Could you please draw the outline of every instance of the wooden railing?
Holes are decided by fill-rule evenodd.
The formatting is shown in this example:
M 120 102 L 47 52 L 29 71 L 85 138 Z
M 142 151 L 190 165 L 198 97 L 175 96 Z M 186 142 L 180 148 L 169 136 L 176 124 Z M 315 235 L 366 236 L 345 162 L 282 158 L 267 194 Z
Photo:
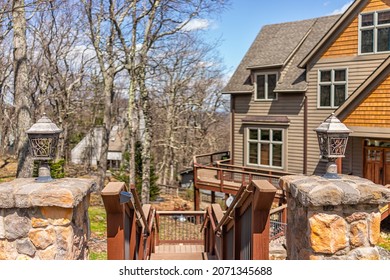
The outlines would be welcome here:
M 156 245 L 169 244 L 203 244 L 204 240 L 201 231 L 200 233 L 201 225 L 203 222 L 205 211 L 156 211 L 156 220 L 158 225 L 158 230 L 156 234 Z
M 234 200 L 225 213 L 218 204 L 214 204 L 207 209 L 202 229 L 205 237 L 205 251 L 211 255 L 215 255 L 217 259 L 256 260 L 265 260 L 269 259 L 270 223 L 270 215 L 272 206 L 277 189 L 267 181 L 263 180 L 253 180 L 247 185 L 242 185 L 236 195 Z M 275 211 L 274 214 L 279 211 Z
M 152 252 L 154 252 L 155 241 L 155 232 L 157 228 L 155 221 L 156 211 L 149 205 L 141 205 L 139 198 L 135 189 L 130 189 L 128 192 L 125 184 L 120 182 L 111 182 L 103 189 L 101 193 L 107 215 L 107 258 L 110 260 L 138 260 L 149 259 Z

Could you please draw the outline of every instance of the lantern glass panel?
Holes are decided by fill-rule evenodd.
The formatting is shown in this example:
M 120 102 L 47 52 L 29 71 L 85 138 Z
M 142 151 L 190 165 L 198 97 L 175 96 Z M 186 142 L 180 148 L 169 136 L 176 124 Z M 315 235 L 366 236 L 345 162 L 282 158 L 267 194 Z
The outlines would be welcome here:
M 39 134 L 37 135 L 29 135 L 30 145 L 32 154 L 35 160 L 50 160 L 54 158 L 58 141 L 59 135 L 60 134 L 51 135 Z

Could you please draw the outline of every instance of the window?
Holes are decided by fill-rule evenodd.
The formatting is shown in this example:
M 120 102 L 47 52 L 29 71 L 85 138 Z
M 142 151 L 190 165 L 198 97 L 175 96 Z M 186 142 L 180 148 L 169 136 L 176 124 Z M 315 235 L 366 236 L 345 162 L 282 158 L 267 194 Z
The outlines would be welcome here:
M 274 90 L 275 90 L 277 81 L 277 74 L 275 73 L 270 73 L 266 74 L 259 74 L 255 75 L 255 100 L 272 100 L 277 99 L 277 95 Z
M 257 128 L 248 128 L 247 135 L 247 153 L 247 165 L 254 165 L 268 167 L 283 168 L 283 142 L 284 134 L 283 129 Z
M 346 99 L 347 93 L 347 69 L 335 69 L 333 70 L 320 70 L 319 73 L 319 100 L 318 104 L 320 108 L 336 108 L 343 104 Z
M 386 52 L 390 51 L 390 10 L 385 10 L 387 11 L 374 12 L 362 14 L 360 16 L 360 54 L 375 53 Z

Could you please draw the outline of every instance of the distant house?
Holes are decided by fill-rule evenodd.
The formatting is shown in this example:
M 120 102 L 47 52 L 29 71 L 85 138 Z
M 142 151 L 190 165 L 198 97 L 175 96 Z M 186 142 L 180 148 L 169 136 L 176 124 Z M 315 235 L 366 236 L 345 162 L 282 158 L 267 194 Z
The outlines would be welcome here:
M 351 174 L 368 178 L 377 183 L 390 184 L 390 10 L 390 0 L 355 0 L 344 14 L 286 23 L 264 26 L 243 59 L 225 88 L 223 93 L 231 95 L 231 156 L 233 164 L 270 170 L 309 174 L 315 173 L 324 174 L 325 162 L 320 159 L 317 139 L 314 129 L 333 112 L 353 131 L 348 144 L 345 158 L 340 165 L 343 173 Z
M 71 162 L 75 164 L 87 164 L 93 166 L 97 166 L 100 157 L 101 151 L 103 131 L 103 127 L 97 127 L 92 130 L 72 149 L 71 154 Z M 122 161 L 124 146 L 124 138 L 123 131 L 120 130 L 119 126 L 114 126 L 110 134 L 109 146 L 107 158 L 108 164 L 108 169 L 118 169 Z

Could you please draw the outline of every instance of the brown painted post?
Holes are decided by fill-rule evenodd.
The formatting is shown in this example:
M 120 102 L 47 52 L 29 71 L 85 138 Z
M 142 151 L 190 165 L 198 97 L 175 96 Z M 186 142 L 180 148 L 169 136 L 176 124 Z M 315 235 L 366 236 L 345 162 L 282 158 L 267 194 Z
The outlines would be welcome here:
M 160 226 L 160 214 L 158 213 L 156 213 L 156 234 L 155 238 L 156 246 L 159 246 L 160 244 L 159 234 L 159 230 L 158 230 Z
M 234 211 L 234 237 L 233 258 L 236 260 L 240 260 L 241 246 L 241 231 L 240 208 L 236 208 Z
M 200 209 L 200 192 L 199 187 L 198 189 L 196 185 L 194 185 L 194 209 L 195 211 L 199 211 Z M 199 220 L 198 218 L 197 220 Z
M 119 194 L 125 187 L 124 183 L 110 183 L 102 190 L 101 194 L 106 211 L 107 215 L 107 256 L 108 260 L 124 260 L 125 256 L 124 246 L 125 242 L 124 225 L 124 206 L 120 204 Z
M 130 227 L 130 232 L 129 251 L 129 259 L 132 260 L 136 260 L 136 244 L 137 240 L 136 231 L 137 226 L 136 221 L 136 214 L 134 210 L 135 209 L 131 209 L 130 214 L 130 223 L 129 221 Z
M 276 193 L 276 189 L 273 185 L 266 181 L 262 181 L 253 181 L 254 187 L 254 194 L 252 198 L 252 256 L 252 260 L 269 260 L 269 238 L 270 218 L 269 220 L 270 210 Z
M 338 174 L 342 174 L 342 158 L 337 158 L 336 161 L 337 168 L 337 172 Z
M 214 204 L 215 203 L 216 195 L 215 197 L 215 193 L 213 190 L 211 193 L 211 203 Z

